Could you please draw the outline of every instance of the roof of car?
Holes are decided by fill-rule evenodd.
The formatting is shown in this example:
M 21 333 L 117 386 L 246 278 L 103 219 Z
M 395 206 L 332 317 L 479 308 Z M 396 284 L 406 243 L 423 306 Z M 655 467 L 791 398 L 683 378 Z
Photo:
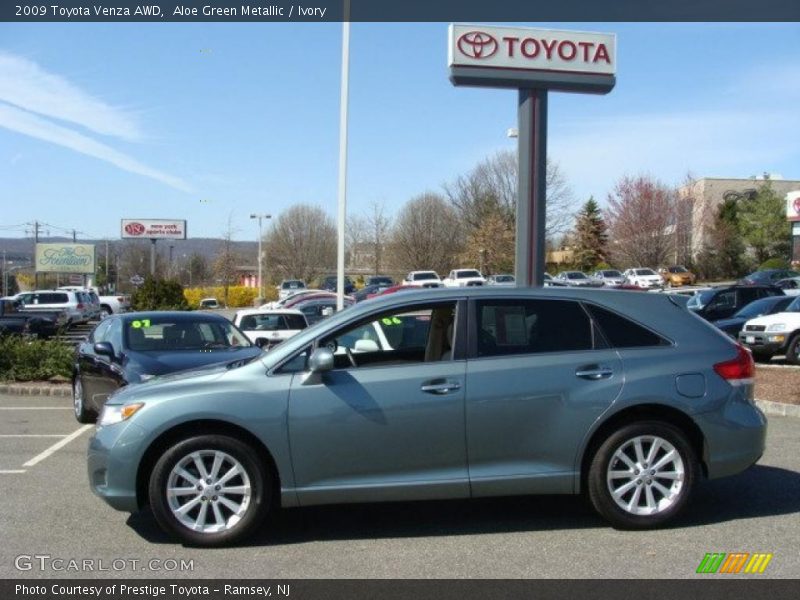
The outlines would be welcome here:
M 176 321 L 222 321 L 229 322 L 227 318 L 220 314 L 211 312 L 189 311 L 141 311 L 125 313 L 120 315 L 112 315 L 112 317 L 117 316 L 126 322 L 135 320 L 148 319 L 164 319 Z
M 290 308 L 260 309 L 262 308 L 251 308 L 249 309 L 243 309 L 236 312 L 237 316 L 261 315 L 284 314 L 288 314 L 303 315 L 302 311 L 296 309 Z

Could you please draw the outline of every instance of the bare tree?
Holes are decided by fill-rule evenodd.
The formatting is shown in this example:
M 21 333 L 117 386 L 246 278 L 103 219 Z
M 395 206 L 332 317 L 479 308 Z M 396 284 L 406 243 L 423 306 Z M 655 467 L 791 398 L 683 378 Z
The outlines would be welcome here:
M 236 231 L 233 225 L 233 215 L 232 211 L 229 215 L 226 228 L 223 234 L 223 238 L 221 243 L 217 250 L 215 258 L 213 262 L 212 268 L 215 278 L 223 286 L 223 303 L 227 306 L 230 287 L 238 282 L 238 269 L 241 258 L 235 250 L 233 244 L 232 239 Z
M 387 242 L 387 238 L 391 225 L 391 220 L 386 213 L 384 202 L 373 201 L 370 205 L 369 209 L 364 219 L 367 233 L 367 242 L 371 247 L 373 259 L 374 274 L 377 275 L 381 273 L 383 266 L 384 248 Z
M 619 267 L 634 266 L 647 266 L 655 268 L 666 263 L 674 251 L 675 240 L 677 192 L 649 175 L 641 175 L 636 177 L 625 177 L 618 181 L 608 199 L 608 207 L 606 213 L 611 242 L 609 249 L 614 263 Z
M 440 194 L 426 193 L 412 199 L 406 203 L 398 215 L 391 236 L 391 250 L 394 268 L 398 270 L 434 270 L 440 273 L 446 272 L 453 266 L 462 247 L 461 238 L 461 230 L 457 213 Z
M 346 220 L 345 233 L 345 251 L 348 258 L 347 263 L 351 268 L 356 266 L 358 252 L 361 247 L 367 243 L 369 236 L 368 225 L 365 217 L 361 215 L 348 215 Z
M 336 228 L 333 219 L 321 208 L 305 204 L 293 205 L 273 222 L 272 227 L 265 237 L 267 257 L 273 264 L 275 269 L 285 277 L 300 278 L 309 282 L 321 274 L 335 267 L 337 238 Z
M 468 173 L 459 177 L 453 182 L 445 186 L 445 194 L 468 228 L 479 228 L 489 215 L 493 215 L 493 221 L 498 217 L 507 223 L 510 229 L 514 229 L 517 199 L 518 162 L 516 151 L 501 151 L 479 163 Z M 574 217 L 573 204 L 573 196 L 565 175 L 557 163 L 548 160 L 546 171 L 546 200 L 547 204 L 546 237 L 551 240 L 566 230 Z

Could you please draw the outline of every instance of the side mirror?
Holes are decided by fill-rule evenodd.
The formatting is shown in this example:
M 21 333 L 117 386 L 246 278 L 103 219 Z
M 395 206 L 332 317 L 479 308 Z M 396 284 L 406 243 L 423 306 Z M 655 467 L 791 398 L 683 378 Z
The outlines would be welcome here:
M 269 340 L 266 338 L 258 338 L 255 343 L 259 348 L 269 347 Z
M 309 359 L 308 366 L 311 373 L 320 373 L 332 370 L 334 366 L 334 354 L 328 347 L 321 347 L 314 350 L 314 351 Z
M 115 352 L 113 346 L 108 342 L 104 341 L 95 343 L 93 347 L 95 353 L 102 356 L 106 356 L 110 358 L 115 358 Z

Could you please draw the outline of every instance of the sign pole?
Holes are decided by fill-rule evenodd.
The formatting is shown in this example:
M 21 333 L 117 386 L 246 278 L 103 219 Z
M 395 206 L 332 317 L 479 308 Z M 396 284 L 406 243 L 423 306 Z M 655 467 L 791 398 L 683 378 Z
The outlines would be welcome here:
M 155 278 L 156 266 L 156 249 L 157 239 L 151 238 L 150 269 L 150 273 L 151 277 Z
M 519 89 L 518 114 L 518 190 L 516 222 L 516 241 L 515 274 L 517 285 L 521 287 L 542 286 L 544 282 L 545 266 L 546 179 L 547 141 L 547 108 L 548 94 L 547 89 Z

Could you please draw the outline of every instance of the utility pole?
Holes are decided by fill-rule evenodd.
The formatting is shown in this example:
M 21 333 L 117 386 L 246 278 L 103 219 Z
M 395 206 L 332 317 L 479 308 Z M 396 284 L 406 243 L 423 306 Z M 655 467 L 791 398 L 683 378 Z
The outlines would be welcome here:
M 107 238 L 105 241 L 105 260 L 104 264 L 105 270 L 105 284 L 106 292 L 107 294 L 110 282 L 109 277 L 109 244 Z
M 7 272 L 6 250 L 4 248 L 3 253 L 3 271 L 2 290 L 2 294 L 4 297 L 8 295 Z
M 34 273 L 34 289 L 39 289 L 39 283 L 38 270 L 36 266 L 36 248 L 39 242 L 39 238 L 40 224 L 37 219 L 32 223 L 26 223 L 33 228 L 32 232 L 34 236 L 34 251 L 33 255 Z
M 258 220 L 258 228 L 259 232 L 258 239 L 258 276 L 259 300 L 263 302 L 264 296 L 263 273 L 263 257 L 262 242 L 263 238 L 262 227 L 262 219 L 271 219 L 271 214 L 252 213 L 249 218 Z

